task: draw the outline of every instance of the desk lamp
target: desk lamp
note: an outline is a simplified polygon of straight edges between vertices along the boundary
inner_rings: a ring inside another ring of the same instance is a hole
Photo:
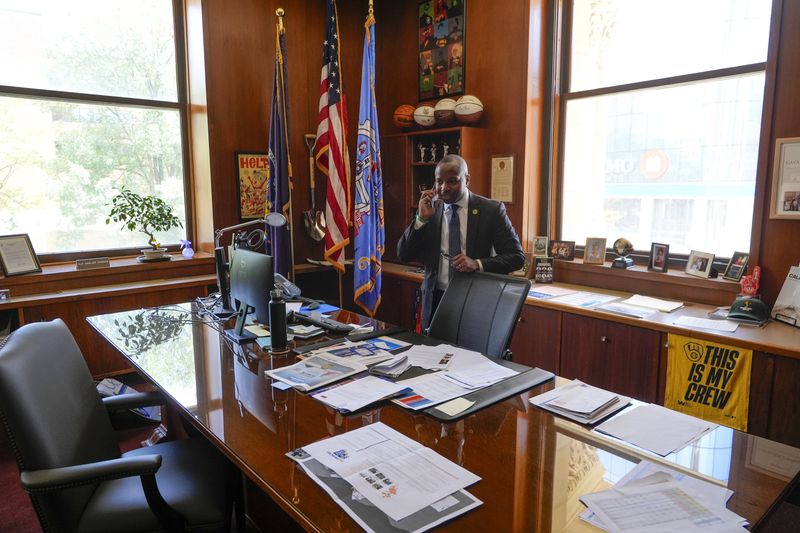
[[[231,226],[215,230],[215,248],[214,252],[218,285],[220,292],[223,311],[232,311],[230,300],[230,289],[228,264],[225,258],[224,247],[220,246],[220,241],[223,234],[229,231],[239,230],[256,225],[268,225],[274,227],[282,227],[287,223],[287,219],[283,214],[276,212],[270,212],[263,218],[256,219]]]

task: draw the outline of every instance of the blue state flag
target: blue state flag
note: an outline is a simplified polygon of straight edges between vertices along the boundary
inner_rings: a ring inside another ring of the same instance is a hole
[[[292,173],[288,149],[288,106],[286,90],[286,71],[285,38],[282,17],[279,16],[277,27],[274,77],[269,137],[268,160],[269,169],[267,189],[267,202],[265,210],[265,216],[271,213],[281,213],[290,221],[290,193]],[[268,239],[267,248],[273,259],[275,272],[287,276],[293,264],[291,241],[290,224],[279,226],[267,226]]]
[[[381,263],[384,250],[384,212],[379,133],[375,93],[375,71],[374,18],[371,11],[365,23],[365,31],[358,133],[356,143],[357,153],[356,158],[354,216],[355,252],[354,285],[355,293],[354,302],[370,316],[374,316],[381,301]]]

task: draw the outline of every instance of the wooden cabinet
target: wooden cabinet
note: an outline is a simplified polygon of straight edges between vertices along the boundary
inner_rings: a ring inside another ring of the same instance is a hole
[[[769,424],[767,438],[795,446],[800,446],[800,406],[800,396],[798,385],[800,381],[800,360],[774,356],[774,372],[771,390]]]
[[[576,379],[644,401],[655,402],[657,398],[658,377],[661,348],[661,334],[655,331],[563,312],[561,335],[561,357],[560,374],[565,378]]]
[[[538,367],[555,373],[559,373],[561,322],[561,313],[557,311],[526,305],[523,308],[511,342],[512,360],[518,363],[534,367]]]
[[[467,161],[470,168],[486,168],[485,139],[485,130],[481,128],[460,126],[427,130],[418,130],[406,133],[387,135],[381,138],[381,150],[384,191],[385,237],[386,250],[384,256],[384,260],[397,260],[396,244],[406,227],[413,218],[421,188],[429,189],[433,186],[435,166],[445,153],[462,155]],[[474,173],[469,188],[479,194],[487,194],[489,189],[488,178]]]

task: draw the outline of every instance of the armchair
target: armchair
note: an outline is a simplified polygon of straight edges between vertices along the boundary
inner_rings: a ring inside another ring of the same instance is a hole
[[[44,531],[97,532],[126,531],[229,531],[232,506],[237,487],[237,471],[229,461],[204,439],[190,439],[161,443],[122,454],[115,440],[110,419],[75,340],[64,323],[58,319],[24,325],[0,342],[0,420],[7,434],[21,473],[21,483],[29,494]],[[153,392],[106,399],[105,404],[112,409],[153,404],[158,398]]]

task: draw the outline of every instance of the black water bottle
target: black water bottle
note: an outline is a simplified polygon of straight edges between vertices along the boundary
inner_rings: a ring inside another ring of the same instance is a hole
[[[279,290],[275,290],[271,292],[271,299],[269,305],[269,321],[271,340],[271,346],[273,351],[278,351],[285,350],[287,345],[286,305]]]

